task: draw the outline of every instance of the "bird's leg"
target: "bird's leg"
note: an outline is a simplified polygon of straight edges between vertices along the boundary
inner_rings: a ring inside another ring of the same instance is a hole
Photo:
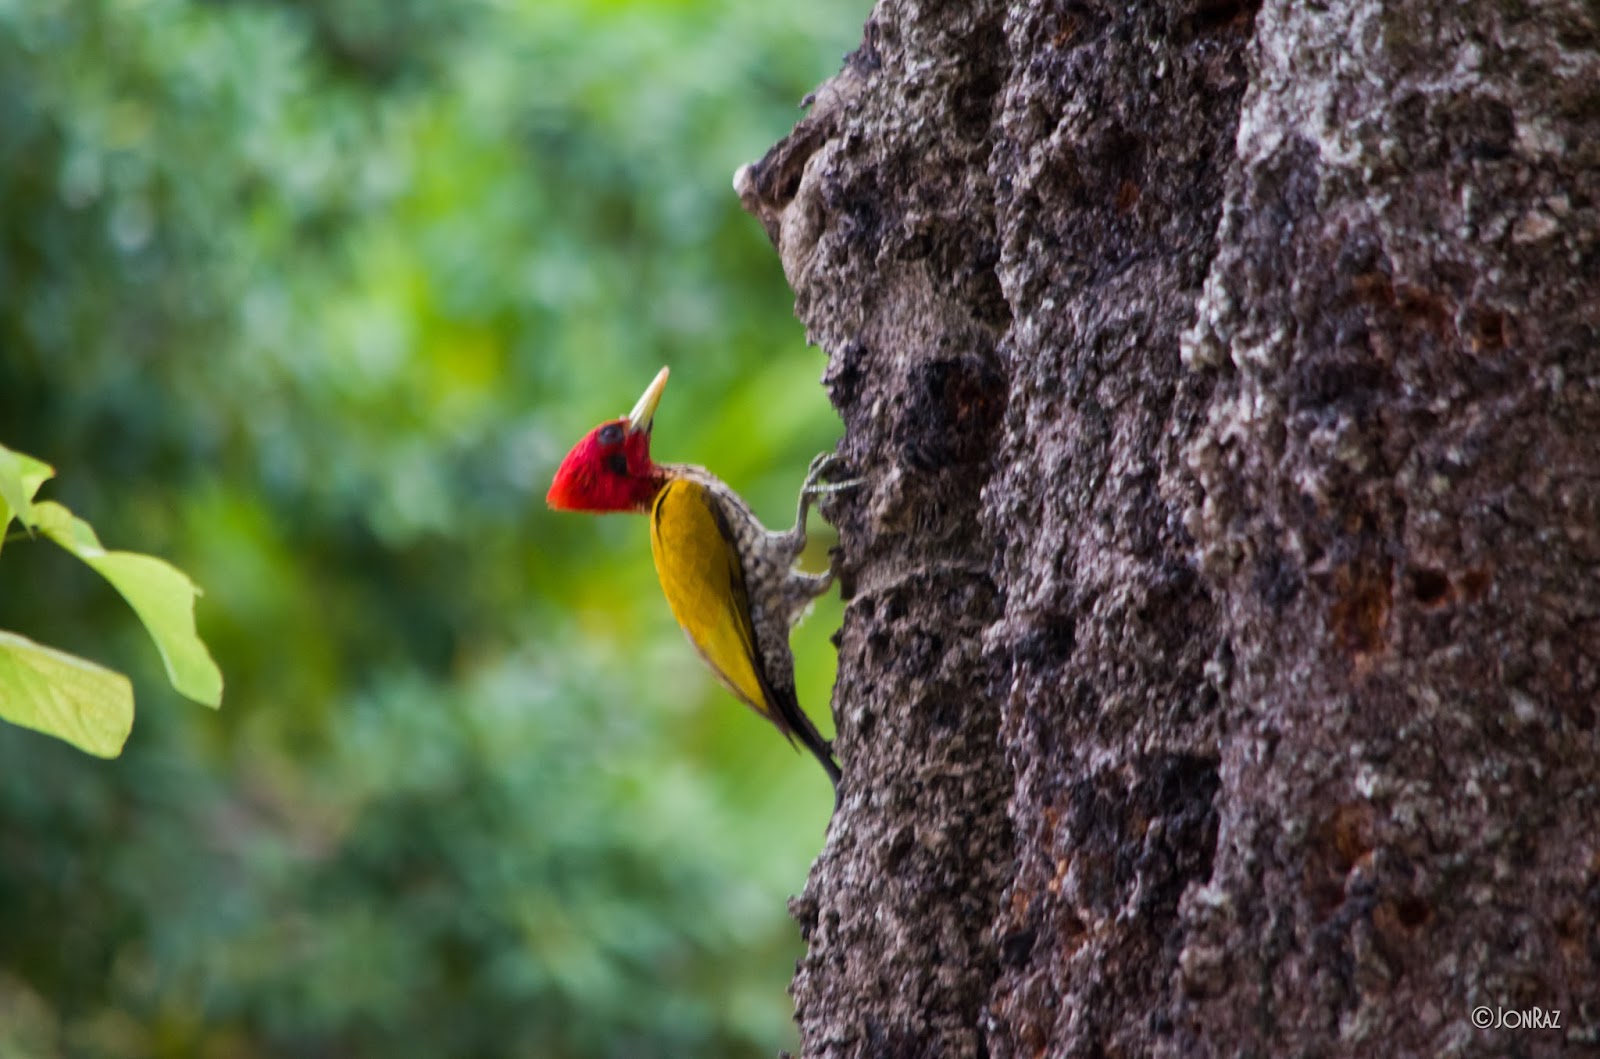
[[[831,588],[835,575],[831,566],[827,571],[815,574],[797,570],[791,571],[784,585],[784,596],[790,626],[795,625],[806,612],[815,599],[826,593]]]
[[[805,546],[807,538],[806,522],[811,504],[817,497],[854,488],[865,480],[858,477],[841,482],[823,482],[824,478],[838,465],[839,459],[834,453],[821,453],[812,460],[800,492],[795,528],[786,535],[791,552],[791,562],[799,557]],[[814,599],[826,593],[832,586],[836,574],[831,559],[828,570],[815,574],[792,569],[785,583],[785,594],[791,624],[800,617]]]
[[[838,460],[837,454],[831,451],[824,451],[816,455],[809,464],[804,488],[826,473]]]
[[[800,550],[804,547],[806,531],[805,525],[810,506],[817,497],[850,489],[862,484],[863,478],[855,478],[840,482],[824,482],[825,477],[839,464],[839,457],[830,451],[819,454],[812,460],[800,493],[795,534]]]

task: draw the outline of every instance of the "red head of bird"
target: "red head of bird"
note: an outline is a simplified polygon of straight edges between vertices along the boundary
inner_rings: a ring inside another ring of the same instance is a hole
[[[668,369],[663,367],[627,416],[600,424],[579,441],[562,461],[546,497],[551,509],[599,513],[647,511],[665,480],[663,472],[651,459],[649,448],[654,414],[668,378]]]

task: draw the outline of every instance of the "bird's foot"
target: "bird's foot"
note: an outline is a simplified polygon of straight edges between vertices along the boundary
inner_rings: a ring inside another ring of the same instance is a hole
[[[860,477],[834,482],[825,480],[842,462],[835,452],[819,453],[811,462],[801,492],[805,497],[815,497],[843,491],[860,485],[866,480]]]

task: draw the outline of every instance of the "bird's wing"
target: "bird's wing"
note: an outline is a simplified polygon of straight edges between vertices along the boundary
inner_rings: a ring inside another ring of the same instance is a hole
[[[720,681],[736,696],[789,735],[788,726],[774,710],[767,683],[761,674],[743,569],[731,530],[711,491],[697,482],[681,479],[670,481],[659,493],[652,512],[651,531],[653,557],[663,591],[678,623]]]

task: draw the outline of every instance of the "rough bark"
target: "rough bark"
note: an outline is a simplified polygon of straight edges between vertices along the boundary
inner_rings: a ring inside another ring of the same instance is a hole
[[[776,244],[847,430],[841,449],[868,484],[834,501],[848,594],[835,703],[846,796],[796,912],[810,947],[793,983],[806,1056],[1553,1054],[1595,1042],[1600,1028],[1600,74],[1600,11],[1587,3],[1275,2],[1017,3],[881,0],[856,51],[789,137],[738,177],[742,197]],[[1561,1029],[1476,1029],[1473,1008],[1561,1010]]]

